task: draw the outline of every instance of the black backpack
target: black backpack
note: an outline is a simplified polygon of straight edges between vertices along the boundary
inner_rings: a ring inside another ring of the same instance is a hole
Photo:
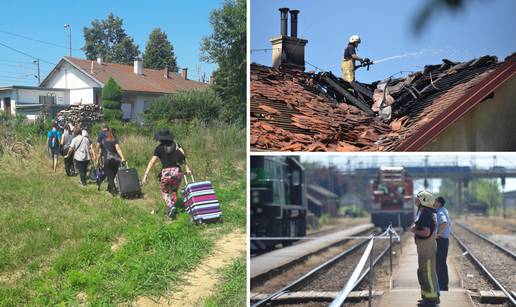
[[[52,131],[51,134],[50,138],[48,141],[48,147],[51,149],[55,149],[59,148],[60,144],[60,141],[58,136],[57,131]]]

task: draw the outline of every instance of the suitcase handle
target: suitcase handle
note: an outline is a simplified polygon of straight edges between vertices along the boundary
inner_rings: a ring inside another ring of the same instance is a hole
[[[185,178],[185,183],[188,184],[189,184],[187,176],[184,174],[183,173],[184,180]],[[191,182],[195,182],[195,180],[192,173],[190,173],[191,181]]]

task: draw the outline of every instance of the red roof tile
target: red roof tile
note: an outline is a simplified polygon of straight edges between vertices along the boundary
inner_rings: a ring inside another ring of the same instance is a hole
[[[445,60],[443,65],[426,66],[425,71],[392,82],[394,102],[391,121],[387,121],[371,116],[354,106],[343,103],[337,103],[320,89],[317,75],[293,70],[280,70],[251,63],[251,147],[255,150],[294,151],[379,151],[419,150],[431,140],[483,99],[498,86],[515,74],[516,68],[513,55],[502,65],[493,57],[484,57],[464,63],[453,63]],[[420,96],[416,99],[411,95],[416,95],[415,88]]]
[[[168,80],[164,76],[164,70],[143,69],[143,75],[135,75],[133,65],[125,65],[110,63],[104,63],[100,64],[95,61],[87,60],[71,57],[65,57],[64,59],[94,78],[104,84],[105,84],[111,76],[117,82],[124,91],[130,91],[156,93],[172,93],[181,90],[194,90],[206,88],[209,85],[196,81],[183,79],[178,73],[170,72]],[[93,73],[91,73],[92,62],[93,64]]]

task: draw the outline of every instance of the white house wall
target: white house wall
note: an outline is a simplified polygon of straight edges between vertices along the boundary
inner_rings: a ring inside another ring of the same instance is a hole
[[[84,89],[85,88],[99,87],[100,85],[98,84],[89,77],[73,66],[67,62],[64,62],[60,69],[55,72],[42,86],[54,88]]]
[[[70,103],[71,105],[84,104],[93,104],[94,102],[94,89],[92,88],[88,88],[84,89],[71,89],[70,92]]]
[[[129,93],[125,93],[123,98],[123,102],[131,105],[122,107],[127,111],[124,112],[129,113],[130,111],[130,117],[131,121],[134,121],[140,124],[143,120],[143,114],[150,106],[152,102],[161,95],[143,94]],[[124,113],[124,117],[126,116]]]
[[[39,104],[39,96],[56,96],[55,100],[56,104],[61,105],[68,104],[67,95],[66,91],[41,90],[23,89],[17,89],[17,104]]]

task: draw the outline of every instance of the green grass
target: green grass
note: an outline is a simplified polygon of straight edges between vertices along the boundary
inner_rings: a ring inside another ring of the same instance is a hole
[[[194,269],[211,250],[214,240],[234,230],[245,230],[246,218],[245,185],[245,132],[233,127],[218,126],[184,130],[177,133],[179,141],[186,150],[188,158],[198,180],[209,178],[213,182],[224,211],[224,224],[193,226],[185,212],[180,213],[178,220],[167,224],[162,210],[153,216],[150,211],[163,206],[157,181],[153,177],[144,189],[145,197],[139,200],[125,200],[113,197],[105,191],[98,192],[94,183],[83,189],[77,177],[65,177],[61,162],[57,175],[50,174],[50,164],[46,154],[44,140],[37,140],[26,160],[4,154],[0,159],[0,306],[43,305],[78,305],[85,300],[92,305],[113,305],[130,302],[139,295],[158,296],[179,286],[186,271]],[[131,167],[136,167],[141,175],[156,144],[150,135],[121,134],[121,146]],[[245,271],[239,270],[241,289],[231,281],[222,282],[222,287],[239,290],[227,292],[228,301],[240,302],[245,295]],[[112,244],[122,237],[125,243],[118,249],[112,252]]]
[[[243,254],[238,258],[228,267],[223,270],[218,286],[214,287],[217,289],[217,293],[206,299],[203,303],[204,307],[227,306],[246,306],[247,299],[246,298],[246,278],[247,272],[246,259],[246,255]]]

